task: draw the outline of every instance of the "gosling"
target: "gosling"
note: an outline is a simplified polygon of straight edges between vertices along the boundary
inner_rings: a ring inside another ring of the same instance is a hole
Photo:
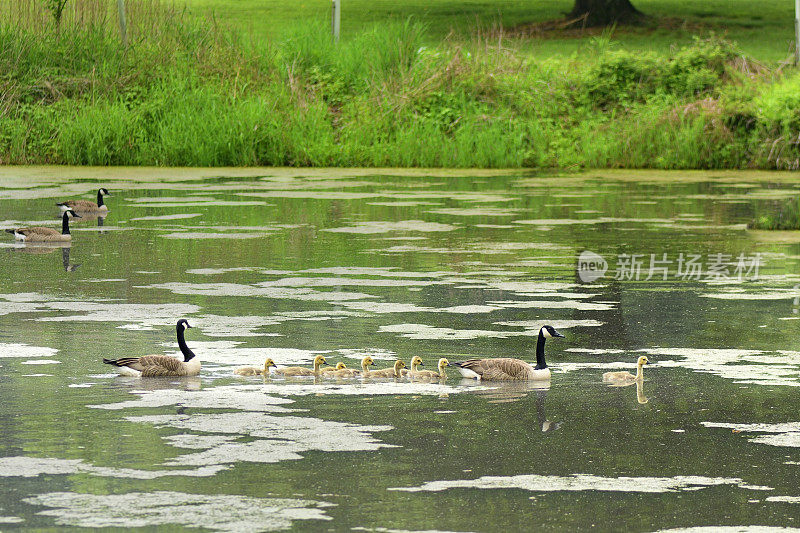
[[[268,375],[270,371],[270,367],[276,367],[276,365],[271,358],[267,358],[263,368],[253,367],[251,366],[239,367],[234,370],[235,375],[245,376]]]
[[[402,369],[406,367],[405,363],[401,360],[397,360],[392,367],[387,368],[375,371],[369,371],[369,378],[400,378]]]
[[[287,377],[302,376],[320,376],[320,366],[328,364],[323,355],[317,355],[314,360],[313,366],[313,370],[308,368],[295,366],[291,367],[277,368],[273,372],[275,375]]]
[[[649,362],[647,356],[642,356],[638,358],[637,365],[637,372],[635,376],[629,372],[625,371],[613,372],[605,372],[602,377],[603,382],[620,383],[632,383],[643,380],[643,366]]]
[[[439,372],[434,371],[430,370],[418,370],[410,375],[411,377],[423,379],[442,379],[446,378],[446,368],[449,364],[449,361],[445,358],[440,358],[438,365]]]
[[[419,371],[418,367],[423,365],[422,359],[418,356],[414,356],[411,360],[410,364],[412,368],[408,369],[401,370],[401,375],[404,377],[412,377]]]

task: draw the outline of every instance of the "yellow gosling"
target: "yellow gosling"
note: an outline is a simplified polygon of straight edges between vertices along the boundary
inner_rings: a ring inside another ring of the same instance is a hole
[[[405,369],[400,372],[403,377],[413,376],[417,372],[419,366],[423,365],[422,359],[418,356],[414,356],[411,360],[410,369]]]
[[[276,367],[274,362],[271,358],[267,358],[263,368],[253,367],[251,366],[239,367],[234,370],[234,374],[243,376],[268,375],[270,367]]]
[[[635,376],[629,372],[625,371],[615,372],[607,372],[602,375],[603,382],[617,383],[624,382],[632,383],[636,381],[643,381],[643,366],[649,362],[647,356],[642,356],[638,358],[637,365],[637,372]]]
[[[406,367],[405,363],[401,360],[397,360],[392,367],[370,372],[369,375],[370,378],[397,378],[401,377],[401,371]]]
[[[376,366],[371,356],[366,356],[362,358],[361,367],[362,371],[361,372],[362,377],[368,377],[371,373],[369,366]]]
[[[439,372],[428,370],[418,370],[410,375],[411,377],[425,379],[435,379],[446,378],[446,368],[449,364],[449,361],[445,358],[440,358],[438,365]]]
[[[299,367],[297,366],[281,368],[276,368],[274,372],[275,375],[287,377],[300,376],[321,376],[320,366],[328,364],[323,355],[317,355],[314,360],[313,370],[305,367]]]
[[[345,363],[341,361],[337,363],[335,368],[326,368],[321,370],[321,373],[324,375],[330,374],[336,371],[341,370],[346,368],[346,367]]]

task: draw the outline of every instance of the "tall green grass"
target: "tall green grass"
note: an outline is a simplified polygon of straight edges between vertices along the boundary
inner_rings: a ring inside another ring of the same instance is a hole
[[[426,44],[427,25],[414,19],[372,25],[336,45],[324,24],[310,24],[279,41],[254,42],[214,21],[182,16],[181,6],[145,0],[132,11],[129,48],[121,46],[112,3],[106,0],[73,0],[58,30],[35,0],[0,0],[0,14],[16,14],[17,20],[0,18],[0,163],[56,163],[86,165],[186,165],[399,166],[450,167],[797,168],[800,157],[797,142],[800,101],[795,94],[799,78],[767,68],[746,58],[733,44],[718,38],[700,40],[666,54],[632,53],[616,49],[607,37],[594,38],[579,55],[539,60],[495,37]]]

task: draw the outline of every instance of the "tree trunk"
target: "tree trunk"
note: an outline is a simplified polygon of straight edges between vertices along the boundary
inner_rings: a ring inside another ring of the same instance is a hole
[[[568,17],[573,18],[584,17],[583,26],[607,26],[616,23],[623,23],[632,22],[638,20],[642,15],[630,2],[630,0],[575,0],[574,6]]]

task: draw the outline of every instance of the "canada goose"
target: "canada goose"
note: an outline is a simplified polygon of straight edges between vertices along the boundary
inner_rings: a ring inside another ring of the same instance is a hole
[[[401,371],[406,367],[405,363],[401,360],[397,360],[392,367],[386,368],[380,370],[374,371],[369,371],[369,378],[397,378],[401,377]]]
[[[328,364],[323,355],[317,355],[314,360],[313,365],[313,370],[305,367],[297,367],[299,366],[290,367],[276,368],[273,374],[288,377],[295,376],[320,376],[320,366]]]
[[[539,330],[536,353],[537,365],[533,366],[522,360],[513,358],[473,359],[448,364],[456,367],[463,377],[492,381],[549,380],[551,375],[546,363],[544,350],[546,339],[552,337],[565,337],[551,326],[545,325]]]
[[[618,383],[622,382],[627,383],[631,383],[643,380],[643,366],[649,362],[647,356],[640,356],[637,361],[637,372],[635,376],[629,372],[625,371],[613,372],[605,372],[602,377],[603,382],[611,382]]]
[[[243,376],[268,375],[270,367],[274,367],[276,366],[274,362],[271,358],[267,358],[263,368],[253,367],[251,366],[239,367],[234,370],[234,374]]]
[[[178,344],[184,358],[183,362],[168,355],[149,355],[141,357],[130,357],[113,360],[103,358],[103,363],[119,367],[121,375],[148,377],[177,376],[195,376],[199,374],[201,367],[200,362],[186,344],[184,336],[184,330],[191,327],[186,319],[180,319],[177,323],[176,328]]]
[[[406,377],[418,371],[419,366],[423,365],[422,359],[418,356],[413,356],[410,362],[410,369],[405,369],[401,370],[401,376]]]
[[[450,362],[445,358],[440,358],[438,365],[439,372],[434,371],[430,370],[418,370],[410,374],[413,378],[431,379],[435,379],[446,378],[446,368]]]
[[[111,196],[107,189],[103,188],[99,188],[97,194],[97,203],[85,200],[69,200],[57,203],[62,212],[70,209],[83,212],[108,212],[108,207],[104,204],[103,197],[104,195]]]
[[[345,369],[346,367],[345,363],[341,361],[337,363],[335,367],[326,368],[321,370],[322,375],[329,374],[336,371]]]
[[[66,242],[71,241],[72,237],[69,228],[69,217],[82,218],[72,210],[66,210],[62,217],[62,230],[60,233],[55,229],[44,227],[32,227],[12,229],[6,229],[5,231],[14,235],[16,240],[24,242]]]

